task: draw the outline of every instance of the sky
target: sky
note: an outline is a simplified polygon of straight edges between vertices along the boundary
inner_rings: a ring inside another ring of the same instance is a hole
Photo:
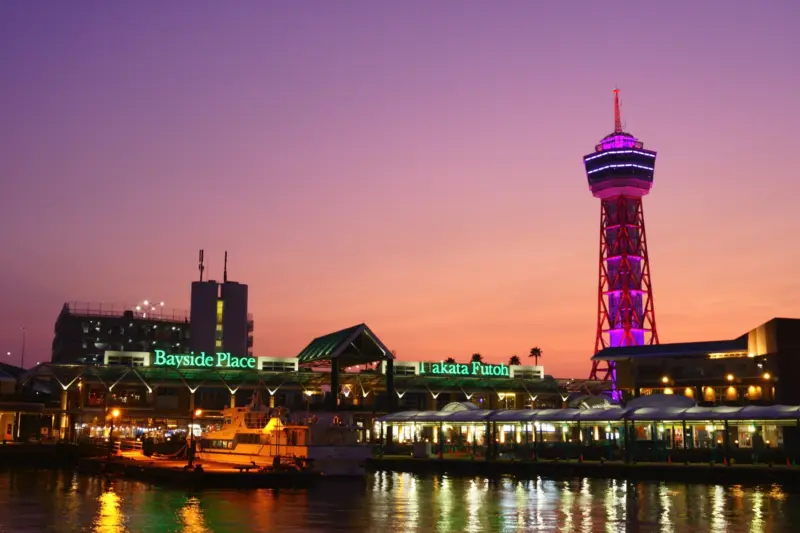
[[[654,187],[644,203],[658,329],[661,343],[733,338],[776,316],[800,317],[798,179],[796,147],[800,5],[793,1],[556,2],[443,0],[437,1],[149,1],[0,2],[0,360],[16,364],[26,328],[26,365],[49,359],[55,320],[64,302],[133,303],[148,299],[186,310],[202,247],[211,278],[222,278],[223,252],[229,252],[229,278],[249,285],[257,355],[294,356],[315,336],[364,322],[403,360],[467,359],[475,351],[492,363],[541,347],[546,373],[561,377],[589,377],[597,310],[599,203],[589,192],[582,160],[613,127],[612,88],[620,87],[625,128],[658,153]]]

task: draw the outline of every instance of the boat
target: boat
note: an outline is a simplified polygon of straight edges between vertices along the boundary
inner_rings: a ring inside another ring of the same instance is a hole
[[[254,401],[243,407],[224,408],[222,428],[207,433],[200,440],[196,456],[198,460],[228,465],[242,469],[256,468],[262,470],[295,470],[315,472],[325,476],[364,476],[367,461],[372,457],[372,447],[367,443],[358,442],[359,428],[352,415],[345,413],[299,413],[292,415],[280,408],[275,409],[262,405],[254,395]]]

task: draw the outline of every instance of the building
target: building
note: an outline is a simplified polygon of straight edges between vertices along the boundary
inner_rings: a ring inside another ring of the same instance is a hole
[[[649,193],[653,181],[656,152],[643,149],[643,144],[632,135],[623,131],[619,103],[619,90],[614,90],[615,129],[613,133],[606,136],[584,160],[587,178],[592,194],[601,200],[598,308],[595,352],[611,347],[658,344],[648,252],[642,203],[643,196]],[[590,379],[614,380],[614,360],[593,359]]]
[[[200,280],[192,283],[191,292],[191,339],[190,352],[212,354],[218,352],[230,353],[236,356],[252,356],[254,321],[248,313],[248,286],[240,283],[228,281],[227,266],[227,250],[224,257],[223,282],[219,283],[214,280],[203,281],[204,265],[204,250],[199,251],[199,266]]]
[[[185,311],[165,310],[163,304],[153,305],[149,302],[136,305],[116,305],[93,303],[70,303],[65,303],[55,323],[51,359],[53,363],[103,364],[106,351],[129,352],[150,352],[157,349],[169,351],[185,351],[189,346],[189,316]]]
[[[114,363],[139,362],[138,353],[153,353],[158,350],[168,353],[206,353],[227,352],[240,356],[252,356],[253,336],[253,318],[248,313],[248,285],[227,280],[227,251],[225,255],[224,281],[220,283],[213,280],[203,281],[203,251],[200,255],[200,281],[191,283],[191,312],[165,309],[164,304],[146,301],[133,305],[122,305],[91,303],[65,303],[55,323],[51,357],[52,363],[102,364],[110,360]]]
[[[775,318],[733,339],[640,346],[608,347],[595,354],[592,361],[612,362],[617,368],[617,385],[629,395],[638,396],[657,394],[686,395],[704,406],[763,404],[800,405],[800,386],[797,379],[800,374],[800,319]]]
[[[6,397],[17,393],[19,378],[25,371],[23,368],[0,362],[0,397]],[[2,416],[2,412],[0,410],[0,416]],[[0,417],[0,422],[3,421]],[[0,423],[0,428],[3,425]]]
[[[54,393],[46,412],[62,422],[52,429],[67,437],[72,429],[102,426],[109,408],[119,409],[123,414],[119,423],[139,427],[173,425],[188,418],[195,408],[201,408],[207,417],[220,416],[224,406],[245,404],[258,392],[271,407],[280,406],[295,410],[355,410],[370,414],[392,411],[399,407],[406,409],[435,409],[454,401],[470,401],[487,408],[524,408],[530,406],[559,407],[568,395],[568,380],[556,380],[543,374],[543,367],[497,365],[467,361],[456,363],[395,361],[392,354],[365,323],[313,339],[296,357],[262,357],[238,356],[230,352],[197,353],[157,350],[133,352],[107,351],[101,365],[41,364],[29,372],[28,379],[52,380]],[[338,376],[334,378],[333,367],[338,368]]]
[[[191,290],[190,350],[197,353],[229,352],[238,355],[253,355],[253,318],[248,313],[248,285],[227,281],[220,283],[213,280],[193,282]]]

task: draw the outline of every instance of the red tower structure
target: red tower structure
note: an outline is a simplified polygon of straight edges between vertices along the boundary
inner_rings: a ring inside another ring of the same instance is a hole
[[[642,197],[650,192],[653,182],[656,152],[643,149],[643,143],[630,134],[623,131],[620,111],[619,90],[614,89],[614,132],[606,136],[595,148],[595,152],[583,158],[591,193],[601,200],[600,225],[599,275],[595,353],[607,347],[630,346],[658,343],[649,260],[642,203]],[[589,379],[617,381],[614,362],[594,361]]]

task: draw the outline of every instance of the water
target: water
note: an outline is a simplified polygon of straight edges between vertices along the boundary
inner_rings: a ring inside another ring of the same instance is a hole
[[[800,523],[800,494],[787,494],[779,486],[750,487],[667,483],[633,483],[609,480],[487,480],[478,478],[420,477],[407,474],[376,474],[363,481],[329,482],[311,490],[238,490],[194,492],[157,488],[136,482],[49,471],[8,471],[0,473],[0,532],[194,533],[259,532],[291,533],[298,532],[479,532],[552,531],[601,532],[631,531],[652,532],[796,532]]]

